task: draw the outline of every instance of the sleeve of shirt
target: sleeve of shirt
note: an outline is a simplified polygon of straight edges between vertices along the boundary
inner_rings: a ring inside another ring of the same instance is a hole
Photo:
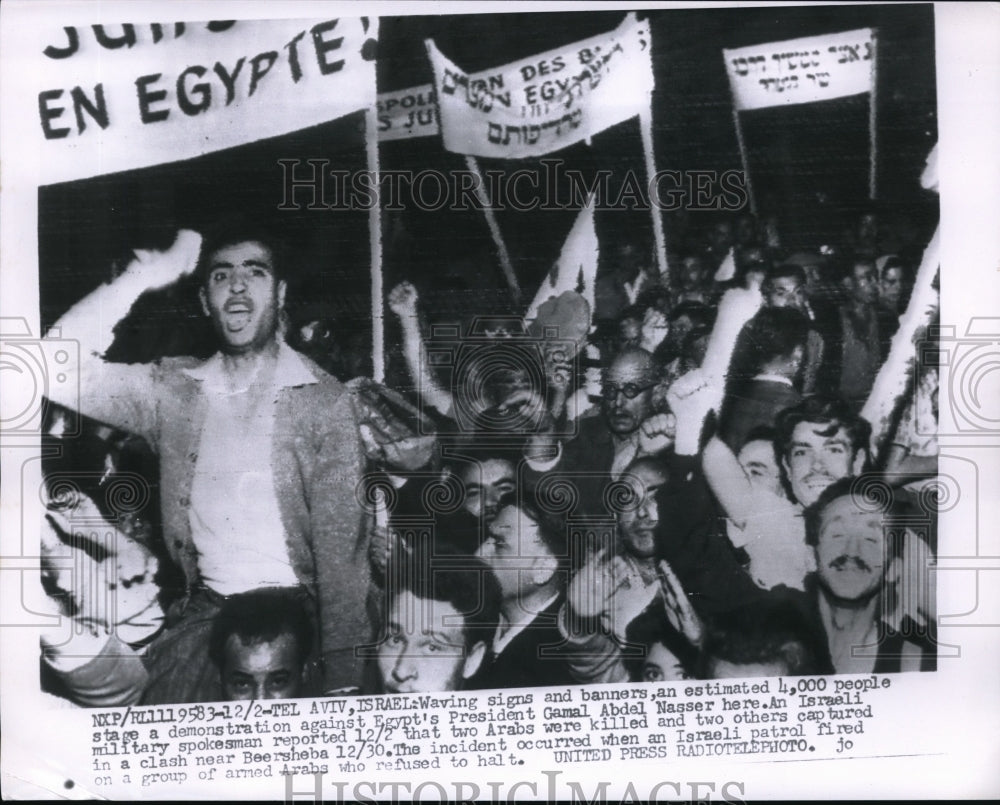
[[[70,387],[51,392],[50,400],[101,422],[143,437],[152,444],[155,443],[156,393],[162,369],[155,364],[127,364],[107,362],[95,355],[85,360],[81,357],[80,371],[74,375],[75,383]]]
[[[363,676],[364,656],[358,649],[372,641],[374,631],[367,605],[371,576],[367,546],[362,525],[362,511],[357,489],[362,475],[362,454],[349,391],[345,391],[332,402],[328,415],[323,418],[323,432],[318,434],[316,464],[306,492],[310,511],[313,554],[315,563],[321,654],[324,664],[324,691],[358,686]]]
[[[560,632],[566,641],[564,652],[571,674],[580,684],[625,682],[630,680],[618,646],[611,636],[601,631],[596,619],[591,619],[581,628],[570,628],[568,606],[564,604],[559,611],[558,626]]]
[[[108,707],[132,705],[138,703],[148,681],[148,675],[142,659],[136,652],[113,635],[100,637],[101,645],[93,657],[78,665],[79,657],[69,658],[52,658],[46,657],[46,661],[65,685],[75,703],[85,707]],[[74,645],[73,650],[77,655],[87,650],[79,643]]]

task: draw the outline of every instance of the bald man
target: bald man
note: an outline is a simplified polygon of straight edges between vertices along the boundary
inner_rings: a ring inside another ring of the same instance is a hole
[[[672,415],[656,412],[652,394],[659,380],[654,359],[648,351],[630,347],[620,352],[605,371],[601,391],[601,415],[579,419],[574,435],[560,439],[549,422],[540,423],[537,436],[530,440],[526,452],[529,467],[543,477],[551,473],[573,482],[578,496],[576,514],[614,516],[615,512],[608,509],[605,492],[633,460],[642,455],[659,455],[672,445]]]

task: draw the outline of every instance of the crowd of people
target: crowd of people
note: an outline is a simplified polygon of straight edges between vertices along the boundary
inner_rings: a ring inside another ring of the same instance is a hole
[[[67,446],[62,462],[97,454],[104,470],[68,495],[48,473],[43,582],[62,624],[42,637],[42,687],[80,705],[94,706],[738,677],[931,670],[936,666],[934,592],[928,573],[936,552],[936,521],[926,493],[936,474],[937,371],[917,356],[934,318],[937,282],[911,254],[887,252],[878,219],[866,214],[838,247],[792,254],[782,249],[777,222],[745,214],[720,219],[701,241],[692,237],[661,277],[647,260],[601,276],[590,302],[576,291],[547,300],[530,322],[484,314],[445,343],[415,284],[400,283],[387,296],[411,383],[399,390],[334,376],[291,346],[296,336],[283,314],[288,255],[263,231],[181,232],[170,251],[140,253],[120,276],[79,302],[57,322],[61,336],[80,340],[82,359],[73,395],[51,400],[47,439]],[[149,365],[103,361],[116,324],[141,294],[195,271],[220,350],[207,361],[168,357]],[[145,479],[142,515],[108,503],[107,486],[126,477]]]

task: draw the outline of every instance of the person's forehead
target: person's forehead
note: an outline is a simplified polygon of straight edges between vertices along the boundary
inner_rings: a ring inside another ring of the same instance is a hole
[[[273,254],[269,247],[262,242],[254,240],[247,240],[224,245],[216,249],[211,253],[208,263],[213,266],[226,265],[233,265],[250,261],[262,263],[268,266],[273,266]]]
[[[273,640],[245,643],[236,635],[231,635],[225,645],[226,665],[232,669],[250,672],[286,668],[294,664],[297,653],[296,641],[291,634],[279,634]]]
[[[643,493],[651,487],[657,487],[663,485],[666,480],[665,474],[656,468],[651,466],[641,464],[628,470],[627,482],[638,492]]]
[[[776,276],[772,281],[772,284],[776,287],[780,287],[784,289],[790,288],[795,289],[801,286],[801,282],[797,277],[790,275]]]
[[[648,646],[645,664],[654,664],[664,668],[674,664],[679,664],[680,662],[676,655],[662,642],[658,641],[652,643]]]
[[[846,530],[851,533],[877,534],[881,535],[883,531],[883,514],[879,511],[870,511],[859,506],[850,495],[844,495],[829,502],[820,513],[820,533],[824,534],[834,528]]]
[[[389,614],[389,622],[408,635],[431,635],[435,634],[450,640],[460,638],[463,631],[464,619],[455,607],[446,601],[418,597],[415,593],[409,590],[405,590],[394,596]]]
[[[792,441],[823,444],[829,441],[849,442],[844,426],[838,424],[835,431],[831,432],[832,427],[831,423],[825,423],[804,421],[796,424],[792,434]]]
[[[492,458],[466,465],[463,470],[463,478],[467,485],[483,484],[488,485],[507,478],[512,478],[514,474],[514,465],[510,460],[501,458]]]
[[[756,462],[771,464],[776,464],[773,444],[769,441],[760,439],[756,439],[745,444],[739,454],[738,459],[741,463]]]
[[[530,555],[536,555],[539,550],[546,551],[543,541],[539,537],[540,526],[527,514],[514,506],[504,506],[498,513],[489,527],[491,535],[515,546],[522,544],[526,547],[530,544],[537,543],[542,547],[530,549]]]
[[[650,362],[637,356],[627,355],[614,361],[609,368],[607,374],[607,379],[618,382],[634,382],[647,379],[651,371]]]

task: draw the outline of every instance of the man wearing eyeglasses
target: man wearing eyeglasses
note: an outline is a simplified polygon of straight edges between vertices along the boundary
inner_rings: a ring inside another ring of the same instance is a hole
[[[672,414],[656,411],[654,392],[658,382],[655,362],[649,352],[638,348],[630,348],[620,352],[605,371],[602,386],[601,415],[579,419],[575,435],[560,440],[552,422],[542,421],[526,447],[527,464],[537,473],[553,473],[573,482],[578,496],[578,514],[614,515],[604,508],[605,491],[612,482],[620,477],[627,466],[639,456],[660,454],[672,445],[674,422]]]

